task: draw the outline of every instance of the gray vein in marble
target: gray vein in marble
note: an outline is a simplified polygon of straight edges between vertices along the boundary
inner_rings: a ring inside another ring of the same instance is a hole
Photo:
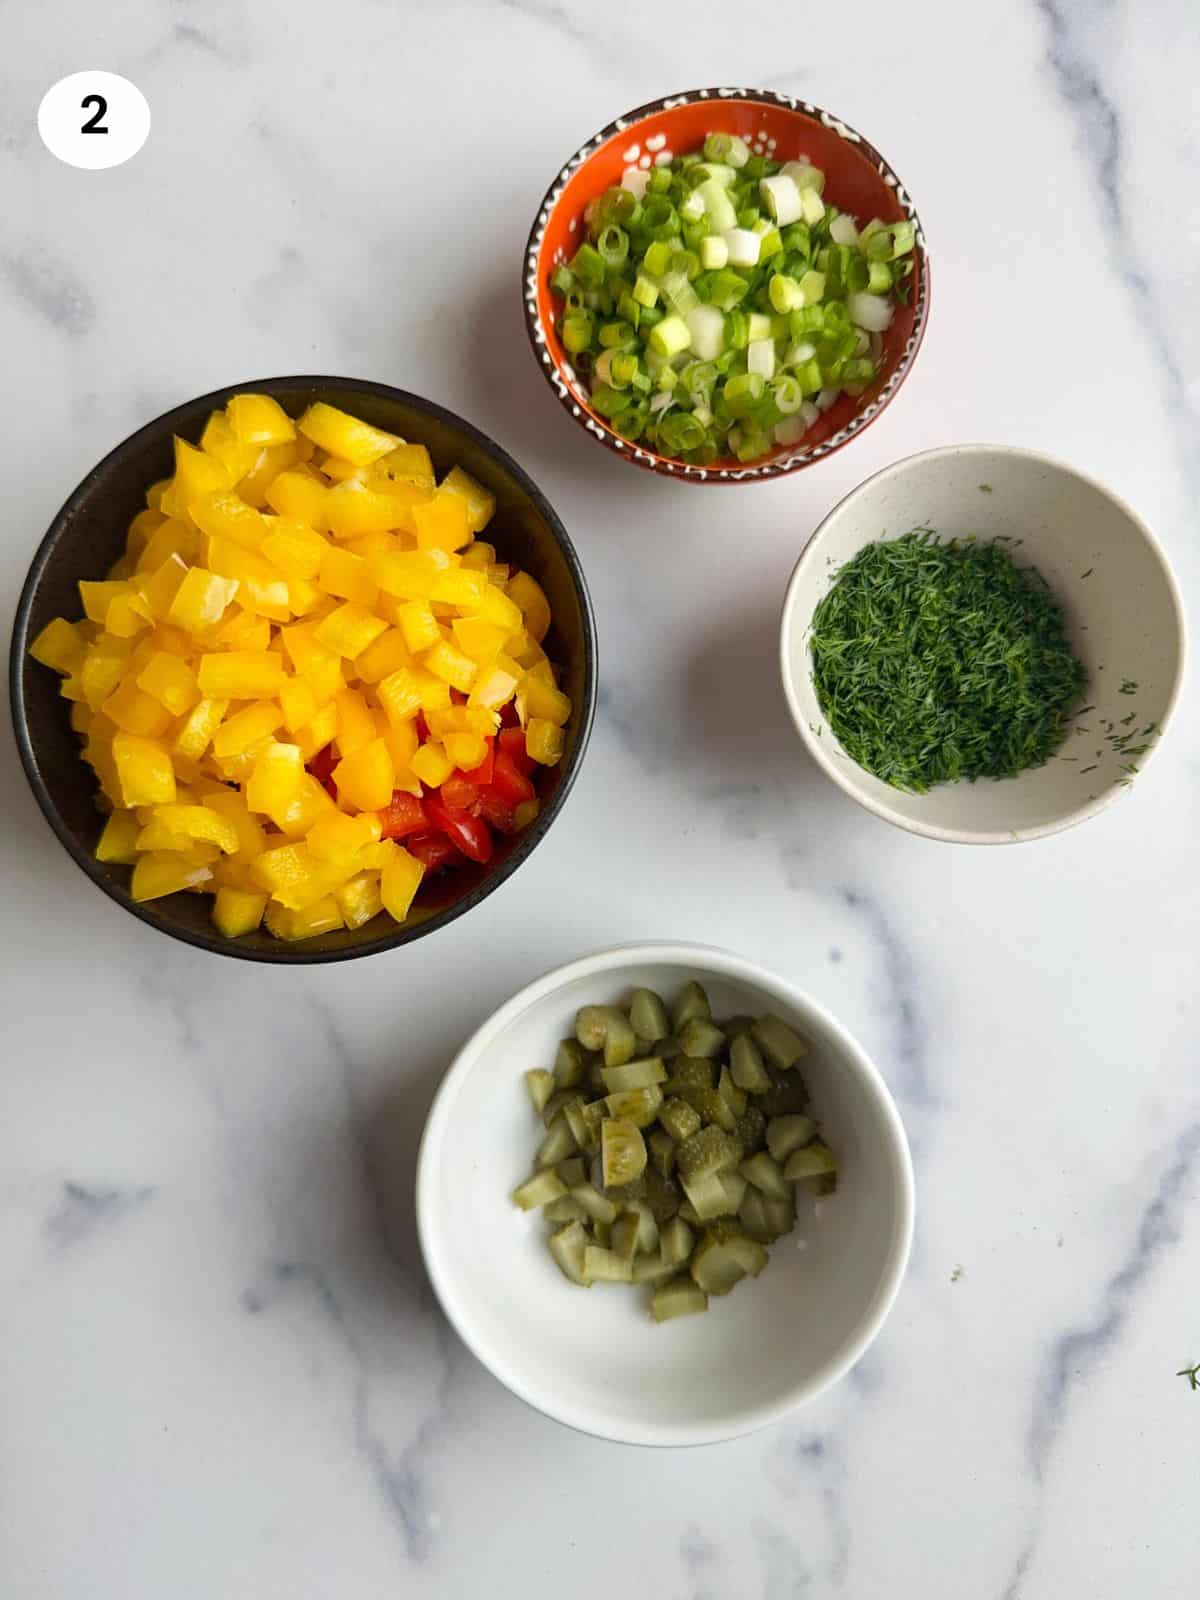
[[[65,265],[39,253],[35,255],[7,255],[0,259],[0,273],[15,297],[55,328],[74,338],[84,337],[95,323],[97,314],[94,298],[82,281]]]
[[[761,1518],[756,1517],[751,1520],[752,1539],[763,1569],[762,1600],[791,1600],[807,1592],[812,1584],[813,1574],[796,1543],[783,1532]]]
[[[526,17],[533,21],[544,25],[577,44],[592,47],[596,45],[597,35],[582,27],[567,7],[550,0],[497,0],[501,9]]]
[[[278,251],[275,265],[251,283],[246,294],[247,315],[254,326],[263,331],[279,322],[281,313],[288,313],[293,308],[286,303],[290,293],[304,279],[304,267],[302,255],[294,246],[284,245]]]
[[[844,1497],[844,1467],[840,1445],[825,1436],[783,1423],[779,1428],[763,1467],[769,1483],[784,1499],[797,1500],[809,1495],[814,1489],[819,1493],[829,1534],[828,1578],[835,1587],[841,1587],[848,1571],[850,1543],[850,1525]]]
[[[899,1092],[913,1105],[928,1109],[937,1103],[928,1075],[925,1031],[917,1000],[917,977],[912,958],[883,905],[862,891],[848,886],[841,889],[840,896],[847,908],[857,914],[871,935],[879,953],[895,1028],[895,1043],[890,1059],[900,1069]]]
[[[723,1561],[719,1549],[696,1523],[688,1523],[679,1539],[679,1553],[688,1586],[686,1592],[687,1600],[723,1600],[727,1591],[723,1581]]]
[[[1200,1172],[1200,1121],[1194,1121],[1179,1133],[1152,1197],[1142,1214],[1130,1251],[1104,1287],[1096,1313],[1091,1320],[1058,1334],[1048,1350],[1030,1424],[1027,1445],[1031,1473],[1040,1490],[1045,1481],[1050,1457],[1065,1418],[1072,1392],[1080,1386],[1086,1371],[1119,1342],[1134,1308],[1138,1295],[1163,1254],[1180,1240],[1193,1177]],[[1001,1600],[1017,1600],[1036,1552],[1041,1530],[1041,1501],[1035,1507],[1027,1535]]]
[[[55,1253],[63,1253],[87,1242],[98,1234],[111,1229],[153,1200],[158,1191],[154,1185],[128,1187],[88,1185],[74,1181],[65,1181],[58,1204],[44,1222],[43,1235]]]
[[[230,47],[213,32],[192,21],[184,21],[175,24],[165,36],[147,50],[140,58],[140,65],[144,68],[154,67],[178,50],[207,57],[225,66],[244,66],[247,58],[244,51]]]

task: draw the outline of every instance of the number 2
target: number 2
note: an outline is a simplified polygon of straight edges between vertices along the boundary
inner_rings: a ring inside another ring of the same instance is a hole
[[[102,95],[92,93],[86,96],[81,102],[81,109],[86,111],[91,107],[95,108],[91,117],[83,124],[81,132],[85,134],[92,133],[107,134],[110,129],[101,125],[108,108],[107,102]]]

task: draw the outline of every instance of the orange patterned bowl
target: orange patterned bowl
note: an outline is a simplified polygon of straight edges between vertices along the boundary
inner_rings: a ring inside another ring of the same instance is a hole
[[[901,182],[878,151],[852,128],[816,106],[772,92],[731,88],[709,88],[678,94],[647,104],[615,120],[573,155],[559,173],[539,208],[527,245],[524,296],[527,330],[540,367],[566,411],[595,438],[626,461],[682,481],[702,483],[753,482],[780,477],[830,455],[864,430],[890,402],[911,369],[926,328],[929,298],[929,265],[920,220]],[[588,202],[619,182],[628,167],[650,168],[655,162],[698,149],[710,131],[741,135],[754,151],[782,161],[805,155],[826,174],[825,198],[863,220],[877,216],[888,222],[910,219],[917,229],[909,305],[899,305],[883,340],[883,362],[878,377],[860,396],[841,395],[797,444],[784,445],[746,465],[732,459],[702,468],[659,455],[646,445],[624,439],[590,407],[586,386],[560,341],[549,278],[556,265],[572,256],[582,239],[583,212]]]

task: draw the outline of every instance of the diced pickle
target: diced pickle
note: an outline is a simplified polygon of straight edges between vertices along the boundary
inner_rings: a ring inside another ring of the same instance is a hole
[[[601,1124],[601,1148],[604,1186],[608,1188],[623,1185],[640,1176],[646,1164],[646,1149],[640,1128],[631,1122],[610,1117]]]
[[[534,1210],[562,1197],[567,1191],[556,1173],[550,1170],[544,1170],[537,1173],[513,1191],[512,1197],[515,1203],[523,1210]]]
[[[623,1261],[631,1263],[637,1251],[638,1218],[635,1213],[623,1212],[612,1226],[610,1240],[610,1250]]]
[[[609,1094],[605,1099],[611,1118],[633,1121],[639,1128],[647,1128],[655,1119],[663,1102],[662,1090],[656,1083],[647,1087]]]
[[[568,1189],[586,1180],[586,1171],[583,1159],[578,1156],[573,1156],[559,1163],[556,1169],[561,1180]]]
[[[790,1191],[780,1166],[772,1156],[765,1152],[760,1152],[741,1162],[738,1171],[746,1180],[763,1193],[779,1199],[790,1199]]]
[[[592,1245],[586,1245],[584,1255],[584,1274],[592,1282],[604,1282],[629,1283],[633,1282],[631,1260],[621,1258],[610,1249]]]
[[[660,1058],[652,1057],[641,1060],[633,1061],[617,1066],[607,1066],[601,1069],[601,1078],[609,1094],[640,1089],[665,1082],[668,1076],[667,1070]]]
[[[583,1148],[594,1150],[598,1147],[600,1135],[600,1126],[602,1122],[609,1114],[605,1098],[587,1103],[582,1109],[582,1115],[588,1129],[590,1136],[589,1142]]]
[[[748,1101],[747,1094],[735,1084],[727,1066],[722,1066],[717,1091],[729,1107],[735,1118],[741,1115],[746,1109]]]
[[[645,1189],[645,1202],[657,1222],[661,1224],[677,1212],[681,1199],[681,1192],[672,1177],[661,1175],[654,1165],[649,1165],[644,1175]]]
[[[730,1049],[731,1074],[735,1085],[749,1093],[761,1093],[771,1088],[771,1082],[758,1047],[749,1035],[745,1034],[734,1037]]]
[[[681,1205],[678,1214],[679,1218],[692,1228],[699,1226],[702,1220],[690,1200],[685,1199]],[[722,1187],[721,1192],[722,1204],[724,1199],[724,1191]]]
[[[543,1069],[531,1069],[524,1074],[526,1084],[535,1112],[541,1114],[553,1092],[555,1080],[553,1074]]]
[[[737,1015],[723,1021],[719,1024],[726,1035],[731,1041],[739,1037],[750,1034],[756,1020],[748,1015]]]
[[[540,1167],[554,1167],[576,1150],[576,1142],[565,1117],[559,1115],[551,1124],[536,1153],[536,1164]]]
[[[601,1248],[607,1250],[610,1240],[611,1224],[597,1220],[592,1222],[591,1227],[592,1242]]]
[[[629,1011],[630,1021],[638,1038],[649,1043],[655,1043],[667,1037],[671,1030],[665,1005],[660,997],[649,989],[639,988],[634,994]]]
[[[794,1151],[788,1158],[784,1168],[784,1178],[793,1182],[819,1178],[836,1172],[837,1165],[832,1151],[824,1143],[816,1142]]]
[[[678,1094],[698,1112],[704,1123],[716,1125],[731,1134],[736,1129],[736,1118],[731,1108],[715,1089],[681,1088]]]
[[[618,1207],[589,1183],[584,1183],[572,1187],[569,1192],[571,1198],[579,1204],[587,1216],[595,1222],[610,1224],[614,1221],[618,1213]]]
[[[747,1187],[747,1180],[736,1171],[729,1171],[718,1174],[726,1195],[728,1214],[732,1215],[736,1214]]]
[[[807,1044],[791,1027],[775,1016],[765,1015],[757,1020],[753,1027],[753,1036],[768,1061],[778,1068],[790,1070],[807,1051]]]
[[[710,1126],[698,1131],[680,1145],[677,1157],[678,1172],[686,1187],[712,1175],[735,1167],[741,1156],[740,1147],[735,1139],[723,1130]]]
[[[708,1296],[688,1277],[680,1276],[657,1286],[651,1301],[651,1314],[656,1322],[661,1323],[681,1316],[708,1311]]]
[[[677,1265],[687,1261],[693,1248],[694,1236],[692,1230],[681,1217],[675,1216],[660,1229],[660,1254],[663,1261]]]
[[[563,1105],[561,1113],[570,1129],[578,1149],[589,1151],[595,1147],[596,1137],[592,1124],[587,1114],[588,1108],[581,1098],[571,1098]]]
[[[556,1054],[553,1073],[554,1080],[560,1089],[574,1088],[584,1080],[589,1063],[589,1057],[577,1039],[564,1039],[559,1044]]]
[[[605,1066],[617,1066],[632,1059],[636,1046],[636,1036],[627,1016],[615,1006],[585,1006],[578,1013],[576,1019],[576,1038],[585,1049],[594,1051],[603,1050]]]
[[[543,1214],[548,1222],[559,1224],[575,1221],[587,1221],[587,1214],[579,1204],[568,1194],[548,1203],[543,1209]]]
[[[751,1154],[765,1147],[766,1118],[756,1104],[750,1103],[742,1114],[736,1121],[735,1134],[745,1154]]]
[[[708,1021],[711,1017],[711,1007],[706,992],[699,983],[692,981],[686,984],[676,999],[672,1009],[672,1024],[675,1032],[679,1033],[687,1023],[695,1019]]]
[[[683,1188],[693,1215],[686,1220],[702,1222],[734,1214],[737,1205],[731,1203],[729,1191],[726,1187],[723,1173],[716,1173],[691,1181],[683,1180]]]
[[[589,1238],[579,1220],[573,1220],[553,1233],[548,1242],[550,1252],[563,1274],[572,1282],[578,1285],[588,1287],[590,1282],[585,1270],[585,1261]]]
[[[569,1100],[578,1100],[582,1102],[583,1097],[578,1090],[567,1090],[557,1089],[550,1096],[542,1110],[543,1125],[548,1128],[559,1115]]]
[[[652,1130],[647,1138],[648,1155],[651,1166],[648,1170],[654,1170],[664,1179],[668,1178],[674,1169],[676,1157],[676,1144],[669,1134],[660,1127]]]
[[[636,1256],[632,1264],[632,1279],[635,1284],[659,1282],[677,1273],[679,1264],[675,1262],[664,1262],[660,1252],[656,1251],[651,1254]]]
[[[701,1128],[701,1119],[699,1113],[685,1101],[676,1095],[667,1100],[658,1114],[659,1123],[672,1140],[681,1143]]]
[[[725,1034],[710,1021],[694,1017],[679,1030],[679,1040],[681,1049],[687,1056],[714,1060],[722,1053],[726,1044]]]
[[[690,1271],[695,1283],[708,1294],[724,1295],[729,1292],[748,1274],[758,1275],[768,1263],[767,1251],[761,1243],[750,1238],[735,1224],[718,1224],[707,1229],[691,1258]]]
[[[807,1089],[799,1072],[769,1069],[772,1080],[771,1087],[757,1096],[757,1102],[767,1117],[803,1113],[808,1103]]]
[[[667,1093],[675,1093],[687,1088],[713,1088],[716,1080],[716,1076],[712,1063],[705,1059],[692,1057],[681,1054],[671,1063],[671,1073],[666,1085]]]
[[[775,1161],[784,1162],[793,1152],[813,1140],[817,1131],[815,1122],[807,1116],[787,1115],[774,1118],[767,1124],[766,1135],[767,1147]]]

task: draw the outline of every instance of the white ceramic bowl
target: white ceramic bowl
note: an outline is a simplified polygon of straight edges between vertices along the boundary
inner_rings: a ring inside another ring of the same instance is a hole
[[[732,954],[693,944],[621,947],[571,963],[534,982],[502,1007],[464,1046],[440,1087],[422,1140],[417,1177],[418,1228],[427,1269],[445,1312],[468,1347],[511,1391],[550,1417],[597,1436],[642,1445],[694,1445],[732,1437],[770,1422],[834,1382],[860,1357],[886,1318],[907,1263],[913,1226],[913,1179],[905,1134],[883,1079],[859,1046],[831,1016],[795,986]],[[546,1223],[513,1207],[509,1193],[528,1173],[540,1131],[521,1075],[531,1066],[552,1064],[557,1041],[572,1033],[576,1010],[588,1002],[619,1002],[643,984],[670,998],[692,976],[706,985],[717,1016],[771,1010],[796,1026],[813,1045],[803,1069],[814,1107],[841,1162],[837,1194],[801,1207],[796,1231],[773,1246],[764,1275],[711,1304],[708,1313],[656,1326],[647,1314],[648,1291],[623,1285],[574,1286],[564,1279],[546,1250]]]
[[[1001,446],[959,445],[911,456],[879,472],[847,495],[821,523],[797,563],[786,594],[782,618],[781,663],[785,694],[797,728],[814,760],[846,793],[880,817],[925,837],[975,845],[1016,842],[1048,835],[1091,817],[1130,787],[1127,761],[1109,736],[1155,724],[1157,731],[1136,763],[1142,769],[1165,731],[1180,691],[1185,665],[1185,623],[1181,596],[1163,550],[1147,526],[1102,485],[1062,463],[1029,451]],[[866,544],[929,527],[941,535],[1018,538],[1017,559],[1039,568],[1063,606],[1073,647],[1088,671],[1090,707],[1055,758],[1017,778],[944,784],[923,795],[906,794],[878,780],[847,756],[821,713],[812,681],[808,637],[813,611],[842,566]]]

